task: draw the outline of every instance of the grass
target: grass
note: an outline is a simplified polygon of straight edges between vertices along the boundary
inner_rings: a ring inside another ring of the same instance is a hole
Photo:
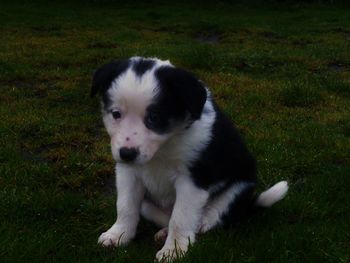
[[[104,249],[96,244],[98,236],[115,221],[115,202],[113,166],[108,139],[101,122],[98,101],[88,98],[92,73],[100,65],[113,59],[136,55],[161,57],[194,72],[210,87],[218,103],[236,123],[258,161],[261,190],[281,179],[288,179],[292,188],[284,201],[227,231],[216,230],[201,237],[182,262],[350,262],[349,190],[350,180],[350,52],[350,12],[347,6],[314,4],[266,4],[262,7],[224,2],[213,4],[180,1],[172,4],[118,3],[114,1],[54,1],[49,4],[42,1],[14,1],[0,4],[0,254],[1,262],[152,262],[158,248],[152,237],[157,228],[142,220],[136,241],[124,248],[112,250]]]

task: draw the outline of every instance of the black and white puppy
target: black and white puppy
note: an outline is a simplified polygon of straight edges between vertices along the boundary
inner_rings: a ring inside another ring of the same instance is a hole
[[[156,260],[172,259],[186,252],[190,243],[195,242],[196,233],[203,233],[218,225],[229,224],[236,221],[245,212],[254,206],[268,207],[284,197],[288,189],[287,182],[281,181],[258,196],[254,194],[256,183],[256,164],[234,126],[214,102],[209,91],[202,82],[186,71],[176,68],[168,61],[138,57],[134,57],[127,60],[117,61],[102,66],[94,73],[91,95],[101,94],[102,100],[102,111],[104,124],[111,138],[112,154],[117,163],[116,168],[117,204],[117,219],[110,229],[99,237],[98,242],[105,246],[118,246],[127,244],[135,235],[140,215],[163,228],[156,236],[165,235],[166,239],[164,246],[156,255]]]

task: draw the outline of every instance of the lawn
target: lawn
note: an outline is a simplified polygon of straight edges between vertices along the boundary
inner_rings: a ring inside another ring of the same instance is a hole
[[[210,87],[218,103],[235,122],[258,161],[260,183],[259,191],[284,178],[290,182],[290,191],[283,201],[228,230],[217,229],[200,237],[183,262],[350,262],[350,7],[339,5],[301,4],[271,4],[257,5],[230,4],[224,1],[213,4],[197,1],[176,1],[172,4],[158,3],[153,0],[151,4],[122,1],[27,1],[12,0],[0,3],[0,262],[152,262],[159,246],[152,241],[157,228],[142,220],[136,239],[129,246],[119,249],[105,249],[97,245],[97,237],[115,221],[114,163],[111,156],[108,137],[102,125],[98,100],[89,98],[91,78],[95,69],[110,60],[135,55],[157,57],[170,60],[176,65],[192,71]]]

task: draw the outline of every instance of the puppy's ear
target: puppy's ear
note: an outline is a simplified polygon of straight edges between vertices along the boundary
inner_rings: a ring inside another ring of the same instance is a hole
[[[97,69],[93,76],[92,85],[90,96],[93,97],[98,93],[103,94],[110,86],[113,80],[115,79],[123,72],[127,69],[129,65],[129,61],[127,60],[118,60],[104,65]]]
[[[190,73],[184,70],[167,66],[165,66],[157,70],[156,74],[162,86],[170,90],[174,95],[174,96],[179,98],[180,102],[184,105],[186,109],[190,114],[192,120],[196,120],[200,118],[207,96],[206,90],[203,84],[195,77]]]

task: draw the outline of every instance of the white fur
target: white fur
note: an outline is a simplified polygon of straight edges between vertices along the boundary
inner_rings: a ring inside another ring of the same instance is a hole
[[[283,199],[287,193],[289,186],[288,188],[288,183],[285,181],[281,181],[259,195],[257,200],[256,201],[256,205],[262,207],[269,207],[273,205],[275,203]]]
[[[175,186],[177,195],[176,196],[176,200],[171,218],[169,223],[167,239],[162,249],[156,253],[156,257],[158,261],[171,259],[186,252],[190,243],[195,242],[195,235],[199,226],[202,214],[202,211],[208,199],[209,195],[207,191],[197,188],[187,174],[185,174],[176,178]]]
[[[122,164],[117,165],[117,178],[116,182],[118,195],[117,202],[117,211],[118,217],[113,226],[99,237],[98,242],[105,246],[110,246],[112,245],[117,246],[127,244],[135,235],[138,222],[141,203],[144,195],[145,189],[142,183],[136,176],[133,168]]]

